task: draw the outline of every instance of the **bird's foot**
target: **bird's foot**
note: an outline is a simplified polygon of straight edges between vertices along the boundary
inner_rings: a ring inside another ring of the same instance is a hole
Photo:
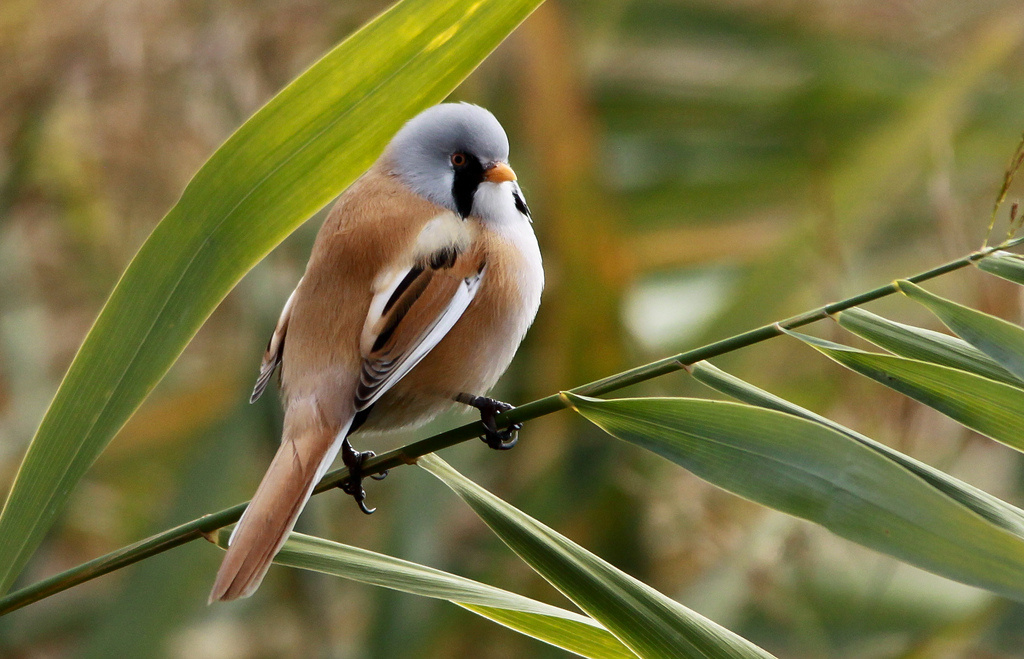
[[[498,430],[495,419],[497,414],[513,410],[514,406],[498,400],[486,397],[472,395],[462,393],[456,399],[457,401],[475,408],[480,412],[482,422],[487,432],[479,438],[489,447],[496,450],[507,450],[513,448],[518,440],[518,432],[522,427],[521,423],[514,423],[503,429]]]
[[[363,475],[362,466],[367,460],[376,456],[373,451],[360,452],[355,450],[346,438],[343,443],[341,450],[343,462],[349,471],[349,477],[338,486],[346,493],[352,496],[362,512],[368,515],[374,513],[377,508],[368,508],[365,503],[366,493],[362,486]],[[387,476],[388,470],[378,474],[374,474],[369,477],[375,480],[382,480]]]

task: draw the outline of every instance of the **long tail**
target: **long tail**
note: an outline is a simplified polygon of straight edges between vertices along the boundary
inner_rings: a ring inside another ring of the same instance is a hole
[[[351,423],[347,421],[342,428],[325,428],[322,424],[296,423],[286,415],[284,438],[282,443],[248,507],[232,533],[227,550],[209,597],[209,602],[228,601],[249,596],[255,592],[265,576],[274,557],[293,528],[314,487],[334,460]]]

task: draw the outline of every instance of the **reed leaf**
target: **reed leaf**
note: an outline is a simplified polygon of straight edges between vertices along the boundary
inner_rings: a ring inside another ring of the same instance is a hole
[[[582,656],[597,659],[627,659],[636,656],[593,619],[504,590],[432,568],[375,552],[293,532],[273,561],[277,564],[324,573],[363,583],[430,598],[446,600],[521,633]],[[219,547],[226,550],[230,529],[222,529],[212,537]]]
[[[827,418],[814,413],[761,389],[719,369],[708,362],[700,362],[691,366],[691,373],[695,379],[716,390],[744,403],[778,411],[809,420],[841,433],[884,456],[913,473],[938,490],[994,524],[1024,539],[1024,511],[984,491]]]
[[[1019,255],[1003,251],[997,251],[992,254],[978,261],[976,266],[981,270],[1018,284],[1024,284],[1024,258]]]
[[[1024,539],[974,512],[881,452],[825,425],[777,411],[730,402],[679,398],[652,398],[605,400],[565,394],[579,413],[613,436],[661,455],[719,487],[782,512],[815,522],[843,537],[935,573],[1024,602]]]
[[[1008,384],[1021,387],[1024,383],[987,355],[962,339],[947,334],[892,321],[858,308],[854,308],[835,315],[835,319],[843,328],[884,349],[902,357],[930,362],[966,371]]]
[[[839,344],[794,332],[786,331],[790,335],[799,339],[838,363],[923,403],[935,409],[965,426],[1018,450],[1024,450],[1024,399],[1019,388],[964,371],[927,362],[862,351]]]
[[[923,288],[904,279],[896,283],[902,293],[925,306],[937,316],[949,329],[1019,378],[1024,378],[1024,329],[1010,322],[956,303],[929,292]]]
[[[712,658],[771,657],[768,653],[623,572],[464,477],[435,455],[428,455],[417,462],[448,486],[473,509],[490,528],[519,556],[583,610],[601,623],[641,658]]]

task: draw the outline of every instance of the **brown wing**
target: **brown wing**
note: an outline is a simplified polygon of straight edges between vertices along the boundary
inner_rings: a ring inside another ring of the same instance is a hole
[[[445,250],[443,254],[432,254],[407,270],[394,273],[390,281],[373,299],[363,332],[361,348],[363,363],[356,395],[356,410],[367,409],[428,354],[456,323],[475,296],[487,268],[480,253],[459,254],[452,250]]]
[[[289,297],[285,304],[273,334],[270,339],[260,367],[260,372],[250,398],[250,403],[256,402],[264,392],[274,371],[281,362],[287,330],[291,316],[293,304],[298,290],[302,283],[301,279]]]

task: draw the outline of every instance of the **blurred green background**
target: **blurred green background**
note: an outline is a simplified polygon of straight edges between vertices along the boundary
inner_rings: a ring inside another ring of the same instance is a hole
[[[493,110],[511,135],[512,159],[534,213],[549,282],[538,320],[495,395],[516,404],[837,299],[959,256],[981,244],[1004,168],[1024,126],[1024,5],[986,0],[615,0],[584,2],[548,0],[454,95]],[[245,118],[332,45],[387,6],[383,1],[5,0],[0,5],[0,484],[6,492],[33,431],[84,335],[124,266],[203,161]],[[466,474],[625,570],[782,657],[1024,657],[1024,606],[927,574],[710,487],[678,468],[613,440],[563,412],[529,423],[516,450],[499,456],[473,441],[444,454]],[[556,657],[564,654],[450,605],[275,567],[256,597],[207,608],[205,601],[221,552],[207,543],[194,543],[0,618],[0,657]],[[169,375],[94,467],[19,583],[28,584],[170,526],[249,498],[273,453],[282,419],[276,395],[245,405],[267,336],[304,266],[320,218],[313,218],[252,271],[217,311]],[[777,339],[715,361],[724,369],[948,471],[1018,505],[1023,501],[1020,461],[1013,452],[826,362],[792,340]],[[366,518],[340,492],[315,497],[300,522],[300,530],[423,563],[559,604],[558,595],[515,558],[444,487],[417,469],[397,469],[386,482],[367,485],[377,515]],[[1018,322],[1022,300],[1015,288],[968,271],[937,280],[931,290]],[[642,386],[633,393],[705,396],[710,393],[679,373]],[[894,298],[869,307],[899,320],[935,327],[924,310]],[[363,448],[390,448],[469,418],[448,417],[416,433],[388,437]],[[813,331],[835,337],[841,330],[824,322]]]

